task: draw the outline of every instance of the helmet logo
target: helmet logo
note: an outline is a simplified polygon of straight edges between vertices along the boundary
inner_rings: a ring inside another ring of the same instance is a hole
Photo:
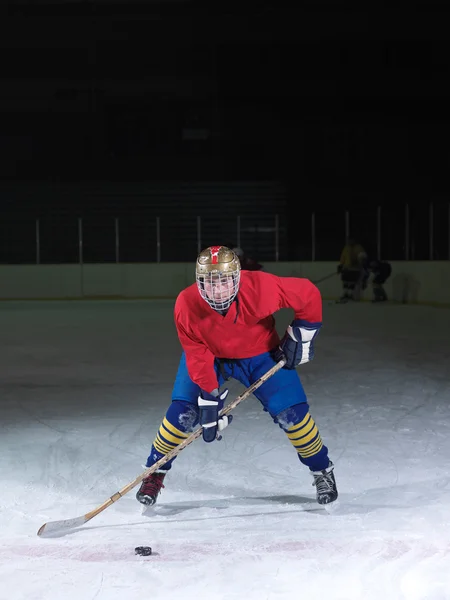
[[[213,246],[210,248],[211,252],[212,264],[218,264],[218,255],[221,248],[221,246]]]

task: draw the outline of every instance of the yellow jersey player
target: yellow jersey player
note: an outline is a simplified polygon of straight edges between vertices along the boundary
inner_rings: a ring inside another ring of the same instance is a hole
[[[338,271],[341,275],[341,279],[343,286],[343,294],[340,299],[341,304],[358,298],[359,287],[364,275],[365,265],[367,259],[367,255],[363,247],[353,239],[349,238],[341,253],[340,262],[338,266]]]

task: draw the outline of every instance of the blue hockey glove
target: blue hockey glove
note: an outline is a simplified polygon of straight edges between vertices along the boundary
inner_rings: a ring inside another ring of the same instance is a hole
[[[294,320],[287,329],[285,334],[280,343],[280,348],[286,359],[286,364],[284,368],[289,369],[295,369],[298,365],[306,363],[313,359],[314,355],[313,339],[317,336],[322,323],[312,323],[302,320]]]
[[[219,395],[219,390],[215,390],[210,394],[201,389],[201,394],[198,398],[199,414],[199,418],[200,424],[203,428],[203,438],[205,442],[210,442],[223,439],[220,434],[231,422],[233,417],[230,415],[220,417],[219,413],[223,408],[225,400],[228,394],[228,389],[226,389]]]

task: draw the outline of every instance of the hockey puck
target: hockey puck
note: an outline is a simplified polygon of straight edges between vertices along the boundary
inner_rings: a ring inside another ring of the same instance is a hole
[[[136,555],[145,556],[150,556],[152,553],[152,548],[147,546],[140,546],[135,548],[135,553]]]

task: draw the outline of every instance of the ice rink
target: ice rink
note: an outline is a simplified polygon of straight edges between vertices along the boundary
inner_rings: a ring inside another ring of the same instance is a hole
[[[0,600],[193,600],[450,600],[450,310],[404,305],[325,305],[323,329],[317,341],[315,361],[298,369],[314,416],[333,461],[340,495],[338,506],[330,514],[317,505],[309,471],[300,464],[290,443],[253,396],[235,410],[234,420],[221,441],[206,445],[200,438],[181,453],[168,477],[158,504],[144,517],[132,491],[84,526],[59,537],[43,539],[36,532],[44,522],[79,516],[95,508],[143,471],[143,465],[170,398],[181,350],[172,320],[173,301],[6,302],[0,303],[1,483]],[[135,546],[150,545],[155,553],[147,558],[134,556]],[[291,319],[290,311],[281,311],[276,321],[280,332]],[[230,399],[244,390],[240,384],[230,383]]]

